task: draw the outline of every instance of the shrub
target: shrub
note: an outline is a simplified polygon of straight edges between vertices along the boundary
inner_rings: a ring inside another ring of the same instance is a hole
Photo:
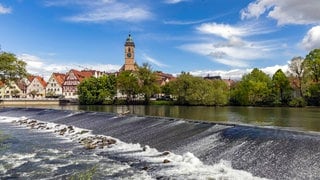
[[[300,97],[296,97],[298,98],[294,98],[289,102],[289,106],[292,107],[305,107],[307,104],[304,98]]]

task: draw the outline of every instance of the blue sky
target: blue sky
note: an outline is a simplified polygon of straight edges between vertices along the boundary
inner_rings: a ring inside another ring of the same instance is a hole
[[[220,75],[226,78],[239,78],[244,73],[248,73],[253,68],[257,67],[271,74],[279,68],[286,70],[288,62],[295,56],[305,56],[311,49],[320,48],[320,0],[280,0],[138,0],[0,0],[0,42],[2,50],[14,53],[19,58],[27,61],[29,72],[47,77],[53,72],[65,72],[71,68],[80,69],[86,68],[107,71],[117,71],[124,62],[124,42],[130,32],[136,45],[136,62],[141,65],[144,61],[150,63],[153,69],[175,74],[185,71],[199,76],[212,75]]]

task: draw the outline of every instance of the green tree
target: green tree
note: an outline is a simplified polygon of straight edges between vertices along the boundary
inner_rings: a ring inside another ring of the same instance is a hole
[[[162,93],[166,95],[171,95],[173,92],[172,83],[167,83],[159,88],[161,88],[161,93]]]
[[[226,105],[228,102],[228,90],[226,83],[221,80],[207,80],[200,78],[194,78],[192,83],[189,89],[188,89],[186,98],[187,102],[191,105],[204,105],[217,106]]]
[[[273,91],[275,98],[275,103],[277,104],[279,103],[283,105],[286,104],[286,106],[289,102],[291,98],[292,93],[292,89],[290,85],[290,83],[288,79],[281,69],[280,69],[276,71],[272,78],[273,87]]]
[[[237,84],[232,91],[231,96],[231,100],[233,104],[240,105],[270,105],[271,98],[271,86],[272,88],[271,78],[266,74],[260,70],[256,68],[251,71],[253,72],[243,76],[240,82],[237,83]]]
[[[151,66],[147,63],[143,63],[143,66],[138,68],[138,74],[140,89],[140,94],[141,92],[144,96],[145,102],[147,104],[149,104],[151,96],[152,95],[158,93],[160,90],[160,88],[158,84],[157,83],[157,75],[152,71]]]
[[[108,102],[112,101],[116,93],[116,79],[114,75],[108,75],[110,76],[105,75],[98,78],[92,77],[84,80],[78,85],[78,89],[79,99],[80,104],[104,104]]]
[[[174,81],[169,83],[171,87],[172,93],[173,95],[177,97],[177,103],[180,104],[188,104],[186,97],[187,97],[187,93],[191,86],[193,82],[192,83],[193,76],[188,73],[186,73],[182,72],[178,78]]]
[[[187,73],[183,73],[175,80],[177,81],[170,82],[168,86],[169,86],[173,94],[173,95],[177,97],[177,103],[184,105],[216,105],[214,106],[226,105],[228,102],[228,91],[227,84],[221,80],[206,80],[200,77],[195,77]]]
[[[305,69],[305,75],[310,78],[311,78],[312,81],[318,83],[320,79],[320,49],[315,49],[310,52],[309,53],[306,57],[303,64]]]
[[[212,105],[224,105],[228,104],[230,94],[228,85],[223,81],[221,80],[214,80],[212,81],[211,82],[211,87],[212,101]]]
[[[304,61],[303,65],[305,69],[304,78],[306,86],[306,90],[305,97],[309,105],[320,105],[320,49],[314,49],[307,55]]]
[[[126,97],[127,103],[131,102],[134,97],[139,93],[139,81],[137,73],[136,73],[132,71],[122,71],[117,78],[117,86],[119,90],[122,94],[126,94],[127,98]]]
[[[15,80],[23,78],[27,76],[26,65],[26,64],[24,61],[20,60],[18,60],[14,54],[5,52],[0,52],[0,81],[7,83],[10,81],[15,81]]]

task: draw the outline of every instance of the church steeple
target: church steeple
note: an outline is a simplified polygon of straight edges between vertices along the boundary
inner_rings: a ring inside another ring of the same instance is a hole
[[[125,46],[133,46],[134,47],[135,46],[133,40],[131,36],[131,34],[129,34],[127,39],[126,40]]]
[[[121,69],[119,70],[121,71],[125,70],[124,71],[128,70],[135,71],[137,68],[135,62],[135,45],[131,36],[131,34],[129,34],[124,46],[125,46],[124,51],[125,49],[125,63]]]

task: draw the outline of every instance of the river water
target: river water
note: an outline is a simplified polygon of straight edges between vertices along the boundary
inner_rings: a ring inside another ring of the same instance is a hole
[[[67,179],[78,178],[88,174],[95,179],[257,179],[263,178],[272,179],[320,179],[320,145],[319,108],[305,108],[301,109],[289,108],[215,107],[145,106],[62,106],[49,109],[27,108],[8,108],[0,109],[0,179]],[[94,149],[83,143],[89,137],[98,145],[99,139],[106,138],[113,139],[114,143]]]
[[[169,117],[196,120],[200,120],[212,122],[234,123],[239,124],[248,124],[262,126],[267,126],[288,128],[305,131],[316,131],[320,132],[320,108],[318,107],[299,108],[277,107],[234,107],[230,106],[224,107],[194,106],[168,106],[164,105],[138,106],[116,106],[51,106],[50,108],[69,110],[79,110],[90,111],[107,112],[118,113],[131,112],[129,113],[145,116],[150,116]]]

